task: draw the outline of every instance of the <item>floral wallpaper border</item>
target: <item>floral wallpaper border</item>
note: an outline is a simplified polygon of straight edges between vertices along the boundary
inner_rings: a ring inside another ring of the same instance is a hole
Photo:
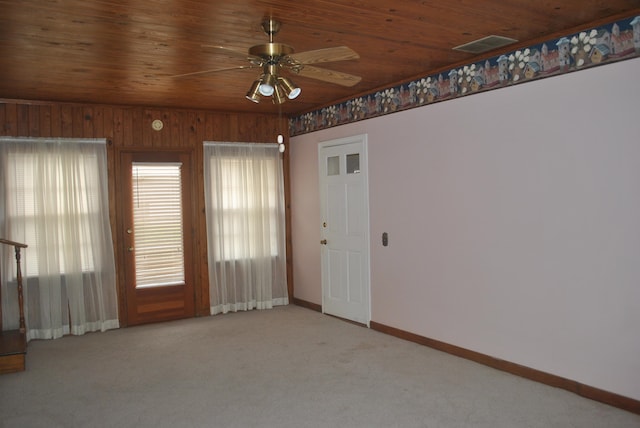
[[[612,62],[640,56],[640,16],[635,16],[578,33],[555,39],[536,45],[429,76],[307,113],[290,119],[290,135],[294,136],[446,100],[485,91]]]

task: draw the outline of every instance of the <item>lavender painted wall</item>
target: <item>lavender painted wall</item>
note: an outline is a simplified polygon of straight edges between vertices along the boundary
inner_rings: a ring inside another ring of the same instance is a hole
[[[291,139],[292,221],[295,297],[321,304],[320,255],[320,230],[317,159],[317,142],[363,133],[368,133],[371,240],[371,296],[373,321],[554,374],[635,399],[640,399],[640,210],[640,82],[629,76],[640,76],[640,59],[634,59],[444,102],[295,137]],[[389,232],[389,247],[381,246],[381,232]]]

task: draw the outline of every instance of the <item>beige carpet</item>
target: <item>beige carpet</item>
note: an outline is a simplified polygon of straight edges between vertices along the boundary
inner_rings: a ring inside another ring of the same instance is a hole
[[[268,311],[256,311],[143,326],[50,341],[30,342],[27,358],[27,372],[0,376],[0,427],[398,427],[562,427],[640,427],[639,416],[550,387],[517,377],[296,306],[287,306]]]

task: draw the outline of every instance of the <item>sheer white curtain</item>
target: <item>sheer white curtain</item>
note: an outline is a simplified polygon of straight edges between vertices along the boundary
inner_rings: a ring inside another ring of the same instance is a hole
[[[57,338],[69,333],[76,334],[119,327],[117,308],[114,253],[109,217],[107,177],[106,140],[6,138],[2,136],[0,143],[0,236],[29,245],[23,252],[23,278],[28,339],[44,339]],[[18,308],[15,287],[15,261],[12,247],[2,246],[1,254],[3,329],[17,328]]]
[[[276,305],[288,305],[286,278],[285,222],[283,168],[277,144],[227,143],[204,143],[204,171],[211,314],[254,309],[269,309]]]

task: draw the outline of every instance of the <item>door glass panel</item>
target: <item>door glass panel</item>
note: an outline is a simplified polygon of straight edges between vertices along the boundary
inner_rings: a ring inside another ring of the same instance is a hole
[[[360,173],[360,160],[359,153],[354,153],[356,154],[350,154],[346,155],[347,174],[353,174]]]
[[[181,163],[156,163],[132,162],[132,169],[135,267],[136,288],[184,284],[185,278],[182,219],[181,182]]]
[[[332,156],[327,158],[327,175],[332,176],[341,174],[340,173],[340,160],[339,156]]]

